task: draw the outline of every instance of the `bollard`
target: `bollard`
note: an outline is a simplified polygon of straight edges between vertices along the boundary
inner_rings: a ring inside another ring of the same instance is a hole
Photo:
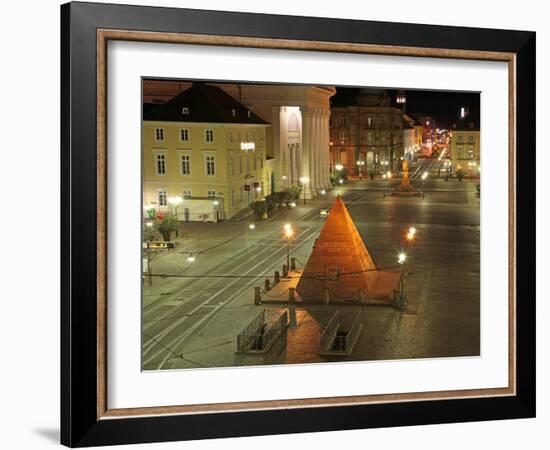
[[[289,288],[289,292],[288,301],[290,303],[294,303],[295,301],[295,289],[293,288]]]
[[[254,304],[256,305],[260,305],[261,303],[260,287],[255,287],[254,290]]]
[[[266,292],[270,290],[271,288],[271,283],[269,279],[266,279],[265,282],[265,290]]]
[[[292,329],[296,329],[297,327],[296,311],[296,307],[294,306],[289,306],[289,328]]]
[[[274,278],[274,284],[279,283],[280,279],[280,276],[279,271],[275,271]]]
[[[290,265],[290,269],[292,270],[296,270],[296,259],[297,258],[293,257],[291,259]]]
[[[324,289],[323,287],[322,303],[325,304],[329,304],[330,302],[330,296],[329,289],[325,287]]]
[[[288,275],[288,268],[286,264],[284,264],[282,268],[283,277],[286,278]]]

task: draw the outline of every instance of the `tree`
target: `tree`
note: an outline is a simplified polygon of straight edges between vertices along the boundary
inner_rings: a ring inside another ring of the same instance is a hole
[[[177,229],[178,225],[176,217],[173,215],[169,214],[160,219],[155,220],[154,225],[155,229],[159,231],[162,235],[164,241],[170,241],[172,231],[174,231]]]

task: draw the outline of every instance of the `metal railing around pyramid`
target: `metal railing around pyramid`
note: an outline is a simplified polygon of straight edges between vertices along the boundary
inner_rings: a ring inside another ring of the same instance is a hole
[[[354,223],[342,199],[339,195],[334,203],[306,264],[296,288],[302,302],[307,303],[341,303],[358,302],[375,299],[379,299],[383,303],[391,303],[394,291],[399,287],[400,272],[386,271],[377,268]]]

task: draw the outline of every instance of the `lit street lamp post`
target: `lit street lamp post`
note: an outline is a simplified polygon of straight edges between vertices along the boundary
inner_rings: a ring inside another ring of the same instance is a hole
[[[409,242],[411,249],[411,270],[414,262],[414,243],[416,235],[416,228],[414,227],[410,227],[407,234],[407,238]]]
[[[365,164],[365,161],[359,160],[358,159],[357,163],[359,175],[359,179],[362,180],[362,169]]]
[[[284,225],[285,235],[287,239],[287,256],[286,261],[287,271],[290,266],[290,238],[292,237],[293,233],[292,226],[288,223]]]

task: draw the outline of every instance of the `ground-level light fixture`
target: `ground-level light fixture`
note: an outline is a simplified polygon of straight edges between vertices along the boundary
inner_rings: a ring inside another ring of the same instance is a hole
[[[290,204],[290,205],[292,208],[296,207],[296,202],[292,201]]]
[[[256,227],[254,223],[250,223],[248,227],[249,227],[250,230],[254,230]]]
[[[400,264],[404,264],[406,260],[406,254],[402,252],[398,254],[398,263]]]
[[[428,174],[428,172],[424,172],[421,177],[423,181],[424,180],[427,178]]]
[[[284,228],[285,232],[291,231],[292,229],[292,227],[290,223],[286,223],[285,225],[284,223]]]
[[[343,168],[344,168],[342,164],[336,164],[335,167],[336,170],[339,171],[343,170]]]
[[[339,184],[343,184],[344,180],[343,182],[343,179],[339,179]]]
[[[391,171],[388,171],[387,174],[387,178],[391,178],[390,179],[392,178],[392,174]]]
[[[187,261],[190,263],[194,262],[196,258],[194,255],[190,254],[187,257]]]
[[[326,194],[326,190],[324,189],[322,189],[320,193],[322,194],[320,195],[325,195]]]
[[[220,205],[219,204],[219,201],[218,200],[214,200],[213,204],[216,206]]]
[[[385,173],[382,175],[383,179],[386,179],[387,177],[387,176]]]
[[[282,180],[286,180],[287,178],[286,174],[285,176],[284,174],[282,177]]]

